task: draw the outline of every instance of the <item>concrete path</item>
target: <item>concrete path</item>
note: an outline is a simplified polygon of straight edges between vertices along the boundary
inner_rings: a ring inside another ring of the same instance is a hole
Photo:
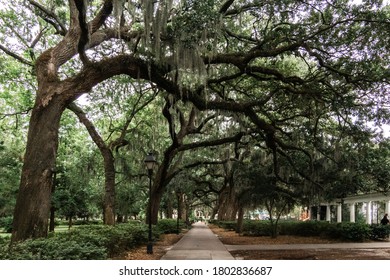
[[[180,241],[173,246],[161,259],[164,260],[234,260],[234,257],[230,254],[226,248],[218,238],[204,223],[199,222],[192,225],[192,229],[182,237]]]

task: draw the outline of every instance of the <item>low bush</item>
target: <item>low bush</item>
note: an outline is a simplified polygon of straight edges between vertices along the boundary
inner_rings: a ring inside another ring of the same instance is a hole
[[[305,236],[307,237],[312,236],[320,236],[324,235],[327,230],[328,226],[329,228],[329,223],[324,221],[311,221],[299,222],[295,222],[287,221],[289,222],[281,221],[279,224],[280,229],[279,233],[282,235],[286,235]]]
[[[8,217],[4,217],[0,218],[0,228],[3,228],[5,232],[10,233],[12,232],[13,220],[14,219],[10,216]]]
[[[372,225],[371,228],[371,236],[370,238],[374,240],[378,240],[385,239],[389,238],[390,234],[390,225]]]
[[[237,222],[235,221],[223,221],[213,220],[209,222],[218,226],[225,229],[230,231],[231,230],[236,230],[237,226]]]
[[[148,239],[148,230],[146,224],[119,224],[114,227],[103,225],[94,225],[80,226],[68,232],[65,236],[68,240],[74,240],[80,243],[87,240],[91,243],[97,246],[106,248],[109,257],[129,249],[133,248],[137,245],[146,243]],[[158,238],[159,234],[155,232],[154,239]]]
[[[342,223],[334,224],[330,224],[326,230],[326,236],[330,238],[343,240],[348,241],[360,242],[365,240],[370,239],[372,230],[368,224],[362,223],[356,223],[344,222]]]
[[[10,249],[9,244],[9,239],[0,239],[0,259],[14,259],[19,260],[23,259],[36,260],[98,260],[110,258],[136,246],[146,244],[148,239],[148,229],[146,225],[142,224],[120,224],[114,227],[101,225],[96,225],[80,226],[67,232],[51,233],[48,238],[43,238],[25,241],[14,244]],[[156,231],[153,238],[158,239],[158,234]]]
[[[178,230],[177,219],[162,219],[158,221],[158,223],[156,229],[159,233],[163,234],[178,233]],[[180,233],[183,228],[186,228],[186,224],[181,220],[179,220],[179,231]]]
[[[280,221],[277,228],[279,235],[312,236],[319,236],[327,238],[349,241],[360,242],[369,239],[380,239],[387,238],[390,233],[390,226],[370,226],[364,223],[351,223],[345,222],[336,224],[323,221],[307,221],[303,222],[293,221]],[[251,236],[268,236],[271,234],[272,230],[270,221],[248,220],[244,222],[243,230],[243,234]],[[232,221],[212,221],[212,223],[222,228],[229,230],[236,230],[236,222]]]
[[[106,248],[97,246],[91,243],[87,242],[81,244],[72,240],[63,240],[56,238],[39,238],[41,239],[27,240],[13,245],[11,250],[8,250],[6,259],[23,260],[27,259],[30,260],[102,260],[107,258],[107,253]]]
[[[77,227],[65,232],[54,233],[50,233],[48,238],[40,239],[28,240],[13,245],[11,250],[8,250],[9,240],[2,239],[0,246],[1,259],[40,259],[44,260],[49,259],[66,259],[70,260],[77,259],[83,260],[88,259],[105,259],[109,258],[140,245],[148,243],[148,226],[142,223],[125,223],[116,225],[115,227],[102,225],[85,225]],[[153,240],[157,240],[161,233],[171,233],[177,231],[177,225],[176,220],[161,220],[158,226],[153,228]],[[179,226],[184,227],[184,223],[180,222]]]
[[[244,222],[243,229],[243,233],[244,235],[253,236],[270,236],[272,232],[272,226],[270,222],[271,221],[259,221],[247,220]]]

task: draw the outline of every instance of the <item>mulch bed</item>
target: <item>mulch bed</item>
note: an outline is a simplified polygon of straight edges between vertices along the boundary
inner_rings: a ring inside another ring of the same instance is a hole
[[[264,250],[260,251],[254,250],[250,250],[232,251],[231,253],[236,259],[251,260],[390,260],[390,249],[326,249],[306,250]],[[319,237],[281,236],[274,238],[263,236],[259,237],[245,236],[240,235],[233,231],[228,231],[210,224],[210,229],[217,235],[224,244],[232,245],[269,244],[310,244],[339,243],[339,240],[332,240]]]
[[[153,244],[153,254],[147,254],[146,249],[146,245],[141,246],[137,247],[118,256],[113,259],[118,260],[159,260],[165,254],[167,250],[179,241],[184,234],[185,233],[178,234],[166,234],[162,235],[160,240]]]

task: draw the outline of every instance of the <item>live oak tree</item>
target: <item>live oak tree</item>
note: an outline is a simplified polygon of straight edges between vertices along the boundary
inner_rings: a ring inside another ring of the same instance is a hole
[[[150,103],[155,98],[155,93],[149,94],[147,90],[141,90],[139,94],[135,98],[135,100],[130,108],[125,114],[122,126],[112,128],[112,130],[117,130],[109,133],[109,137],[104,139],[82,108],[74,103],[70,104],[68,108],[75,113],[80,121],[86,128],[91,138],[97,146],[103,158],[105,179],[103,210],[103,218],[104,224],[111,225],[115,224],[116,209],[115,198],[116,179],[115,156],[115,151],[118,153],[119,148],[129,144],[127,134],[131,131],[130,126],[136,114]],[[119,94],[127,94],[118,83],[115,91],[124,91]],[[132,92],[127,92],[128,95],[132,95]]]
[[[61,118],[59,138],[59,146],[57,156],[55,173],[53,177],[52,199],[49,230],[55,231],[55,219],[62,218],[82,218],[87,220],[102,214],[104,191],[104,173],[100,171],[103,165],[98,149],[89,138],[88,133],[78,121],[77,117],[70,111],[65,111]]]
[[[105,0],[100,3],[77,0],[36,2],[31,0],[25,4],[25,15],[39,18],[34,22],[24,19],[37,36],[14,36],[21,41],[23,53],[13,46],[13,42],[3,38],[0,47],[3,51],[21,62],[34,67],[37,83],[36,99],[31,115],[24,162],[14,217],[13,241],[46,236],[52,180],[58,144],[58,133],[60,118],[66,107],[83,93],[91,91],[94,86],[116,75],[124,74],[136,79],[149,81],[183,102],[190,102],[199,110],[229,111],[241,114],[245,120],[253,123],[259,138],[272,152],[274,160],[281,156],[291,161],[295,153],[303,153],[308,163],[312,161],[311,154],[300,143],[300,124],[307,123],[311,128],[310,133],[314,140],[316,129],[324,119],[337,119],[340,126],[350,126],[356,118],[381,121],[389,109],[375,110],[387,102],[389,77],[387,68],[389,64],[389,10],[380,6],[382,1],[365,1],[360,5],[353,5],[346,1],[248,1],[238,2],[233,0],[221,1],[144,1],[140,3],[122,0]],[[20,25],[8,25],[1,27],[12,35]],[[7,12],[13,20],[18,11],[6,3]]]
[[[200,112],[192,105],[179,104],[178,100],[169,95],[165,97],[165,104],[162,112],[167,121],[170,140],[170,144],[162,151],[158,168],[154,180],[152,188],[152,199],[151,203],[152,213],[152,222],[157,224],[158,213],[161,200],[164,193],[168,185],[175,176],[187,169],[193,169],[208,162],[204,159],[200,159],[194,156],[190,156],[190,154],[197,153],[203,149],[208,149],[212,147],[224,146],[230,143],[238,142],[245,134],[240,129],[236,130],[226,131],[217,135],[212,129],[217,125],[216,119],[221,118],[221,122],[228,122],[222,115],[217,118],[215,114],[208,115]]]

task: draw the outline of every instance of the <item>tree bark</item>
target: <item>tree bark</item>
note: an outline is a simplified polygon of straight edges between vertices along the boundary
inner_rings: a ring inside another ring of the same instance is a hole
[[[48,222],[51,204],[51,196],[53,179],[58,143],[58,134],[61,115],[65,108],[65,103],[59,96],[54,96],[45,107],[37,97],[36,105],[32,112],[28,134],[26,151],[22,170],[20,186],[15,207],[14,216],[12,238],[12,242],[18,241],[30,238],[46,237],[48,229]]]
[[[103,205],[103,218],[104,224],[109,225],[115,225],[115,167],[114,162],[115,160],[112,152],[110,148],[106,145],[104,141],[97,131],[95,127],[92,123],[87,117],[85,113],[75,104],[73,103],[67,107],[76,114],[80,121],[86,128],[90,136],[94,142],[98,147],[103,158],[104,163],[105,181],[105,189]]]
[[[186,198],[185,200],[185,196],[186,197],[184,193],[180,193],[179,202],[179,206],[180,212],[179,219],[186,221],[187,217]]]
[[[165,190],[165,186],[163,189],[156,190],[153,188],[155,185],[155,183],[152,187],[152,192],[151,199],[152,197],[151,204],[151,221],[153,225],[156,225],[158,222],[158,217],[160,205],[163,194],[163,190]],[[147,220],[149,216],[150,215],[147,215]]]
[[[236,220],[236,216],[238,209],[237,204],[238,206],[238,200],[233,188],[231,186],[227,186],[221,193],[220,192],[219,199],[218,220],[225,221],[231,221]]]
[[[104,206],[103,204],[104,210],[104,220],[106,225],[115,225],[115,173],[114,158],[112,153],[110,149],[104,149],[104,151],[101,151],[104,159],[105,181],[105,185]]]
[[[173,217],[173,209],[171,196],[170,195],[167,199],[167,203],[166,216],[168,219],[172,219]]]
[[[49,232],[54,232],[55,226],[55,212],[56,210],[54,206],[52,205],[51,204],[50,211],[50,219],[49,228]],[[55,191],[56,183],[56,171],[55,169],[53,176],[53,180],[52,184],[53,184],[51,193],[52,195]]]
[[[238,215],[236,232],[240,234],[243,232],[243,228],[244,214],[244,209],[241,205],[241,207],[239,207],[238,211]]]

